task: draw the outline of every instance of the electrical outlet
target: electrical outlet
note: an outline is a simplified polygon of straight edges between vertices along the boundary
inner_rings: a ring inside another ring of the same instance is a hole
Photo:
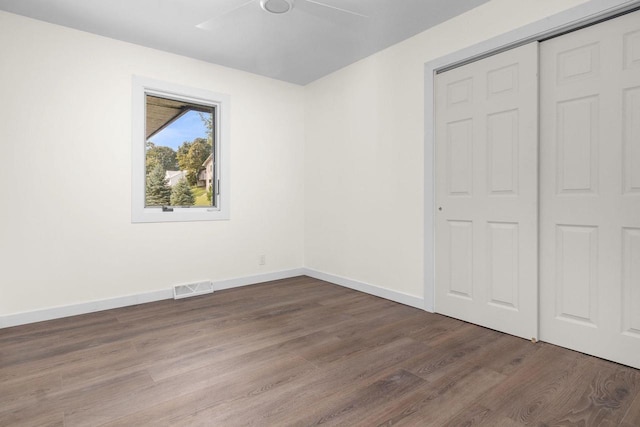
[[[266,265],[266,255],[262,254],[264,255],[260,255],[259,260],[259,265]]]

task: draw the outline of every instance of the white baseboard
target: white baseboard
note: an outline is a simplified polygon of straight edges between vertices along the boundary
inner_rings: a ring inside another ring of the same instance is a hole
[[[359,291],[383,298],[406,305],[424,310],[425,309],[424,300],[421,298],[400,292],[391,290],[351,279],[322,272],[304,267],[303,274],[308,276],[314,278]]]
[[[73,316],[101,311],[173,298],[173,288],[161,290],[145,293],[87,302],[32,311],[0,316],[0,329],[27,324]],[[220,290],[294,277],[304,275],[304,269],[299,268],[224,280],[213,282],[215,290]]]
[[[424,309],[424,300],[421,298],[354,280],[306,268],[298,268],[217,281],[213,282],[214,290],[220,290],[233,288],[300,276],[304,275],[366,293],[420,309]],[[0,316],[0,329],[5,328],[89,313],[146,303],[173,298],[173,288],[145,293],[87,302],[26,312]]]
[[[214,281],[214,290],[221,290],[256,284],[277,280],[290,278],[304,275],[304,268],[296,268],[298,269],[293,269],[274,272],[255,275],[219,281]]]
[[[84,314],[128,306],[140,304],[173,298],[173,289],[167,289],[140,294],[118,297],[102,300],[93,301],[32,311],[0,316],[0,329],[5,328],[44,321]]]

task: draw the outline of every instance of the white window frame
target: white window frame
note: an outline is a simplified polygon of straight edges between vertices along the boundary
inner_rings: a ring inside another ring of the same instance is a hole
[[[228,95],[190,87],[183,86],[133,75],[132,106],[132,166],[131,217],[133,223],[161,222],[180,222],[226,220],[230,219],[229,168],[229,137],[230,121],[229,117],[230,99]],[[158,207],[145,207],[145,178],[146,140],[145,136],[146,120],[146,94],[215,107],[214,140],[214,158],[216,162],[214,188],[215,206],[207,207],[172,207],[171,211]]]

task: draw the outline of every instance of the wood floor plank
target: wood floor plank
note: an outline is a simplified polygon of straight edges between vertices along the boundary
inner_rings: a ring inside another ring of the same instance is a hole
[[[492,416],[487,419],[488,424],[507,417],[518,423],[525,425],[532,425],[556,406],[561,404],[575,394],[576,390],[587,389],[590,373],[593,368],[587,359],[580,354],[571,352],[554,346],[541,343],[539,349],[521,365],[519,369],[506,376],[505,380],[488,391],[477,403],[488,407],[492,412]]]
[[[33,405],[29,407],[21,407],[17,409],[4,411],[0,412],[0,425],[5,426],[18,426],[41,427],[65,427],[63,411],[49,404],[41,405]]]
[[[404,338],[375,348],[368,352],[354,354],[349,358],[336,361],[327,369],[318,369],[312,375],[291,383],[272,396],[267,394],[260,399],[253,399],[240,406],[234,402],[208,411],[207,418],[220,425],[290,425],[302,414],[300,409],[318,405],[320,401],[329,408],[333,398],[339,404],[343,395],[352,395],[356,389],[373,383],[397,371],[398,367],[413,354],[425,350],[425,345],[408,338]]]
[[[548,408],[538,419],[540,423],[552,425],[605,425],[616,426],[621,424],[623,418],[632,404],[640,389],[640,373],[622,369],[618,365],[586,356],[582,356],[589,361],[591,366],[597,364],[599,368],[590,370],[589,388],[580,394],[571,394],[569,399],[566,399],[563,405],[559,405],[563,400],[557,395],[553,402],[553,408]]]
[[[640,421],[640,392],[635,398],[631,404],[625,415],[622,420],[621,427],[636,427]]]
[[[437,344],[429,343],[429,350],[417,355],[406,363],[405,368],[430,381],[434,381],[465,365],[472,364],[476,365],[475,358],[481,357],[493,349],[500,347],[500,340],[505,336],[485,328],[479,328],[468,324],[448,334],[448,340],[436,339]],[[472,329],[476,333],[473,335],[469,334]]]
[[[443,377],[425,387],[418,396],[410,396],[397,402],[393,410],[380,416],[376,415],[367,421],[375,424],[388,426],[395,425],[403,426],[420,425],[427,425],[440,426],[445,424],[474,402],[489,389],[493,387],[505,378],[502,374],[480,367],[470,367],[458,371],[447,377]]]
[[[24,405],[25,402],[32,401],[44,400],[53,393],[61,390],[62,386],[61,376],[56,373],[49,373],[45,371],[41,371],[24,380],[19,378],[9,381],[2,382],[1,407],[1,411],[8,411]]]
[[[341,397],[341,402],[333,405],[329,408],[323,408],[317,411],[321,406],[317,405],[305,415],[293,423],[300,425],[317,425],[321,424],[330,426],[341,425],[373,425],[366,417],[379,418],[378,412],[384,410],[390,405],[395,407],[395,403],[389,403],[420,388],[426,384],[425,380],[405,370],[399,370],[371,384],[356,390],[348,396]]]
[[[307,277],[300,276],[178,301],[168,300],[0,330],[0,426],[161,426],[165,425],[240,426],[296,426],[316,424],[360,426],[391,425],[424,426],[488,426],[563,425],[640,427],[640,371],[544,343],[534,343],[444,316],[433,314]]]
[[[443,427],[453,427],[464,426],[468,427],[486,425],[486,420],[492,411],[484,406],[475,404],[476,405],[471,405],[459,411],[457,415],[444,424]]]
[[[149,404],[141,406],[142,410],[130,411],[114,410],[121,416],[108,424],[125,426],[150,424],[157,425],[168,425],[183,419],[185,424],[195,417],[210,420],[206,411],[226,402],[241,401],[245,398],[256,398],[264,393],[268,393],[289,382],[313,372],[316,368],[308,362],[294,356],[262,360],[245,367],[239,365],[234,368],[229,366],[221,367],[212,366],[208,374],[204,375],[207,370],[194,372],[186,379],[173,378],[159,382],[157,387],[149,388],[141,392],[148,394]]]

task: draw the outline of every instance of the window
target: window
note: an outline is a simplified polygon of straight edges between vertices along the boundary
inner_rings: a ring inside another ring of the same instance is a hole
[[[175,85],[139,77],[133,77],[132,205],[132,222],[158,222],[220,220],[229,218],[229,163],[228,159],[229,109],[229,96],[198,89]]]

